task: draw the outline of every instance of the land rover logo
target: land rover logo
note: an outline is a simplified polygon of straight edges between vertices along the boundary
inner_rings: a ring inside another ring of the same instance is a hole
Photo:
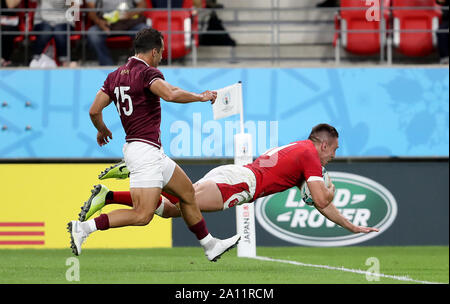
[[[257,220],[268,232],[283,240],[297,244],[311,246],[344,246],[359,243],[376,237],[389,228],[397,216],[397,205],[394,197],[387,189],[378,183],[368,178],[353,174],[340,172],[328,172],[336,188],[335,198],[333,202],[339,211],[350,221],[355,225],[362,226],[368,226],[378,228],[381,232],[365,234],[361,233],[355,234],[335,224],[324,217],[312,206],[307,205],[300,199],[300,192],[297,187],[266,197],[257,200],[255,207]]]

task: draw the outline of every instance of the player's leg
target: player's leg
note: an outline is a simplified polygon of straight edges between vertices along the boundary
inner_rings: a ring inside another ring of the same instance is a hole
[[[133,209],[120,209],[112,211],[108,214],[109,224],[109,228],[129,226],[143,226],[148,224],[152,219],[159,200],[161,192],[161,188],[153,187],[155,188],[131,188],[130,191],[133,203]]]
[[[128,206],[133,207],[133,203],[130,191],[109,191],[106,196],[106,198],[105,205],[114,204],[119,204]]]
[[[214,181],[209,180],[194,184],[195,198],[200,210],[203,212],[210,212],[219,211],[223,210],[223,200],[222,195],[217,185]]]
[[[83,222],[89,220],[95,213],[100,211],[104,206],[116,204],[133,207],[132,197],[130,191],[111,191],[105,186],[100,184],[94,186],[94,189],[90,191],[92,193],[88,200],[84,203],[79,214],[79,221]],[[181,213],[178,206],[175,205],[180,201],[177,197],[164,192],[163,192],[159,199],[155,213],[163,218],[180,217]]]
[[[164,188],[164,191],[174,195],[180,198],[180,208],[183,218],[188,226],[188,227],[196,224],[200,222],[203,218],[199,209],[195,201],[195,193],[194,188],[190,179],[185,173],[176,163],[174,168],[173,173],[169,181]],[[206,233],[207,229],[204,233],[208,234]]]
[[[216,239],[209,234],[205,221],[195,200],[195,193],[194,188],[190,180],[181,168],[174,163],[175,167],[169,181],[164,187],[164,191],[168,192],[177,196],[180,200],[180,207],[182,216],[190,231],[194,233],[202,246],[208,259],[215,262],[220,258],[222,254],[236,246],[240,239],[239,234],[224,240]],[[169,163],[174,162],[167,158]]]
[[[206,182],[198,183],[194,184],[195,198],[197,204],[201,212],[212,212],[219,211],[223,210],[223,203],[222,196],[215,182],[211,181],[204,181]],[[164,218],[176,217],[180,217],[181,213],[178,202],[177,198],[167,193],[163,192],[162,195],[162,213],[154,212]],[[170,198],[164,197],[166,196]]]
[[[81,252],[81,246],[86,238],[93,232],[99,230],[106,230],[110,228],[127,226],[142,225],[146,225],[151,221],[160,198],[161,190],[163,183],[163,179],[162,164],[163,158],[159,149],[147,144],[138,142],[124,144],[124,154],[127,165],[130,169],[130,192],[133,204],[133,209],[127,209],[115,210],[107,214],[102,214],[96,218],[85,222],[75,221],[71,221],[68,226],[71,237],[71,246],[74,253],[77,255]]]
[[[101,210],[104,206],[111,204],[119,204],[128,206],[133,207],[131,195],[129,191],[110,191],[105,185],[99,184],[94,186],[94,189],[91,190],[91,195],[87,201],[82,205],[78,220],[83,222],[89,219],[93,215],[97,212]]]
[[[227,183],[228,182],[233,181],[241,186],[243,180],[238,179],[241,178],[245,178],[241,175],[237,174],[230,174],[230,166],[221,166],[212,170],[203,178],[193,185],[195,193],[195,200],[201,212],[215,212],[224,210],[224,201],[222,193],[217,184],[217,182]],[[171,204],[163,205],[164,210],[163,217],[175,217],[179,216],[179,209],[175,206]],[[169,194],[163,191],[163,195],[168,196],[171,202],[175,204],[177,198],[172,196],[172,199]],[[235,194],[232,190],[233,186],[229,184],[228,196]],[[236,194],[242,191],[241,187],[236,187]],[[236,176],[233,180],[229,177],[234,175]]]
[[[109,224],[109,228],[128,226],[140,226],[148,224],[153,217],[156,208],[159,201],[164,178],[162,170],[163,166],[163,158],[160,150],[155,147],[145,143],[137,142],[133,142],[125,145],[123,151],[126,164],[130,171],[130,193],[133,205],[133,209],[126,209],[114,210],[108,214]]]
[[[81,252],[81,247],[87,237],[92,233],[98,230],[107,230],[111,228],[130,226],[138,226],[147,225],[152,219],[158,202],[160,198],[161,188],[153,187],[155,188],[131,188],[130,191],[133,202],[133,209],[123,209],[115,210],[107,214],[103,214],[93,219],[84,222],[78,221],[72,221],[68,224],[68,228],[71,238],[71,247],[74,254],[78,256]]]
[[[170,200],[163,196],[161,196],[161,204],[154,213],[164,218],[172,218],[181,217],[181,212],[179,208],[179,203],[175,204],[173,204]]]

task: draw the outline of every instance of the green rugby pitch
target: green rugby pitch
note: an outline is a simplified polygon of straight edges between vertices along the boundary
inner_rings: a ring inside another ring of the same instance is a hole
[[[152,284],[333,284],[396,284],[449,283],[449,246],[424,246],[422,247],[350,247],[328,248],[292,247],[257,247],[257,256],[271,258],[267,260],[237,258],[235,249],[227,253],[216,263],[208,262],[200,248],[185,247],[144,249],[86,249],[74,260],[70,249],[0,249],[0,284],[75,284],[79,283],[86,284],[110,283],[121,284],[137,283]],[[72,268],[75,261],[79,264],[79,281],[68,281],[73,278]],[[378,267],[380,275],[378,280],[374,280],[375,276],[367,277],[366,272],[373,273]]]

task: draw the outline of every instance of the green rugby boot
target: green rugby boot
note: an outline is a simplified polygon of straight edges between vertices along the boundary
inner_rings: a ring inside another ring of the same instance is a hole
[[[94,214],[99,211],[105,206],[106,196],[109,190],[106,186],[100,184],[93,187],[95,188],[91,190],[91,195],[89,199],[84,204],[81,208],[81,212],[79,214],[79,221],[83,222],[87,220]]]
[[[101,180],[113,178],[118,179],[124,179],[128,178],[130,173],[126,165],[124,160],[122,160],[122,161],[114,165],[113,165],[100,173],[98,177]]]

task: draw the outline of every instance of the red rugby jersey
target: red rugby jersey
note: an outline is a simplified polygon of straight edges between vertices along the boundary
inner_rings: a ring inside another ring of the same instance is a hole
[[[108,75],[101,90],[109,95],[116,106],[126,135],[126,142],[139,141],[154,145],[159,148],[161,147],[160,129],[161,115],[160,98],[151,92],[149,88],[153,81],[157,79],[164,79],[163,74],[156,68],[150,66],[144,61],[134,56],[129,58],[128,62],[117,69]]]
[[[300,188],[304,181],[306,181],[312,176],[312,180],[323,178],[322,173],[322,167],[318,153],[311,140],[306,140],[293,142],[287,145],[272,149],[266,152],[259,157],[252,163],[244,166],[253,171],[256,177],[256,190],[253,199],[284,191],[295,186]]]

